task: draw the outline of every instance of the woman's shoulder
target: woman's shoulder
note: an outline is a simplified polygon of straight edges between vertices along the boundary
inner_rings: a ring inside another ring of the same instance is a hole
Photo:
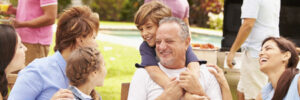
[[[293,80],[294,82],[294,80],[297,81],[297,86],[299,91],[300,89],[300,73],[296,74]]]
[[[297,80],[298,83],[298,93],[300,97],[300,76],[299,78],[300,74],[299,73],[297,74],[298,78],[297,77],[298,81]]]
[[[287,95],[286,96],[286,100],[290,100],[291,99],[296,100],[300,100],[299,96],[300,94],[300,74],[299,73],[295,75],[294,79],[293,79],[288,91]]]
[[[292,81],[291,86],[290,84],[290,89],[291,87],[294,88],[298,87],[298,92],[300,88],[299,89],[300,85],[300,73],[299,73],[295,75],[293,80]]]

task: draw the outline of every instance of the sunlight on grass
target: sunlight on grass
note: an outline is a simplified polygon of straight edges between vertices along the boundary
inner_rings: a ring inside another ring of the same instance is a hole
[[[96,90],[101,95],[103,100],[120,100],[121,83],[127,82],[131,82],[131,78],[134,73],[136,68],[135,68],[134,64],[138,62],[140,62],[140,57],[139,52],[136,48],[124,46],[107,42],[99,41],[98,39],[97,43],[99,44],[99,49],[104,58],[106,66],[107,72],[108,72],[106,77],[104,81],[104,86],[100,87],[97,87]],[[54,53],[53,49],[54,45],[51,45],[49,55],[55,54]]]
[[[103,100],[120,100],[121,83],[126,82],[130,82],[131,78],[134,73],[136,68],[134,66],[135,63],[140,62],[140,57],[139,52],[136,48],[124,46],[107,42],[98,41],[100,48],[100,50],[104,58],[106,65],[106,66],[108,73],[105,79],[104,85],[105,86],[96,88],[96,89],[101,95]]]
[[[123,25],[128,26],[126,25],[131,25],[135,26],[136,25],[132,22],[124,22],[110,21],[100,21],[100,28],[102,24],[103,25],[108,25],[113,26],[117,26],[121,25],[122,26]]]

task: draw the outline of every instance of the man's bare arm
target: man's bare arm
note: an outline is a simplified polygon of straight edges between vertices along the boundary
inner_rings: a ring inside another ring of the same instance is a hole
[[[45,13],[41,16],[35,19],[27,21],[21,22],[16,20],[15,19],[13,23],[16,28],[25,27],[37,28],[40,27],[51,25],[55,23],[55,21],[57,14],[57,5],[48,5],[50,6],[46,6],[42,7],[42,8],[44,12]]]
[[[227,57],[227,63],[230,68],[234,67],[233,66],[232,63],[233,57],[234,59],[235,54],[237,51],[245,41],[249,35],[255,23],[256,19],[252,18],[245,18],[243,23],[240,28],[237,36],[230,50],[230,52]]]

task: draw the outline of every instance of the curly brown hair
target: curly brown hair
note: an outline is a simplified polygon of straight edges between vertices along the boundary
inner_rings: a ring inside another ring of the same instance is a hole
[[[91,36],[96,33],[97,34],[98,33],[99,23],[99,17],[97,13],[92,12],[92,11],[89,7],[85,6],[79,6],[77,7],[73,7],[66,10],[61,14],[58,20],[57,26],[56,37],[56,44],[54,48],[55,51],[59,50],[60,51],[61,51],[69,47],[75,48],[74,47],[76,44],[76,38],[82,37]]]
[[[97,70],[100,70],[101,65],[100,65],[102,61],[101,62],[100,55],[101,55],[99,51],[97,49],[90,47],[81,47],[83,48],[79,48],[73,51],[70,56],[67,60],[66,74],[70,82],[70,84],[76,87],[80,86],[84,84],[89,81],[88,78],[90,74],[91,73]],[[96,94],[95,90],[93,90],[91,94],[91,95],[94,99],[99,97]]]

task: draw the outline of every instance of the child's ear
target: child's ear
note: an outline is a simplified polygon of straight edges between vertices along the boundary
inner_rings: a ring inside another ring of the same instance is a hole
[[[93,77],[96,77],[97,73],[98,72],[94,71],[89,74]]]

